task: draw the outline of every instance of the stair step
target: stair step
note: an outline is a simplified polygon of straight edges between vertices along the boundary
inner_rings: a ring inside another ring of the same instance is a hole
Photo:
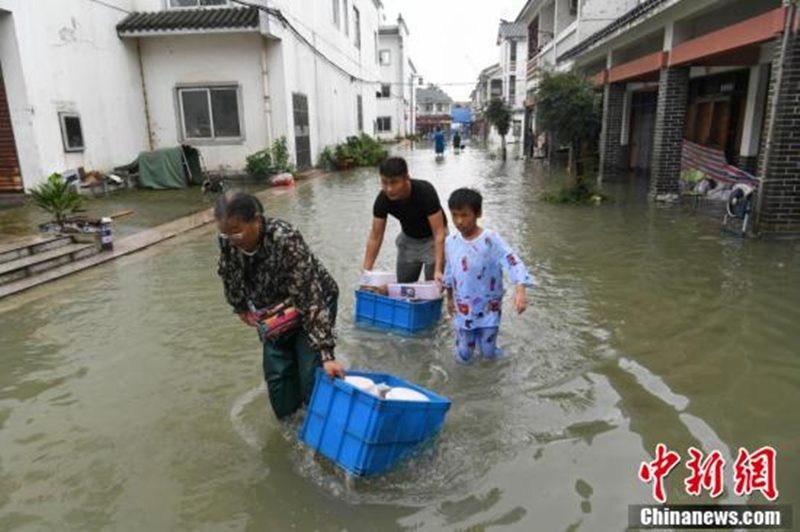
[[[49,251],[72,244],[72,239],[67,236],[50,236],[48,237],[40,236],[24,239],[0,246],[0,265],[37,254]]]
[[[56,267],[94,255],[99,251],[93,244],[77,244],[69,243],[47,251],[40,252],[14,260],[0,264],[0,285],[16,281]]]

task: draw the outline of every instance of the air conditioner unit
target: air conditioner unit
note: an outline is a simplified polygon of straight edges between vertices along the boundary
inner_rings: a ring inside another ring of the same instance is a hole
[[[572,15],[577,15],[578,13],[579,4],[579,0],[568,0],[569,4],[569,13]]]

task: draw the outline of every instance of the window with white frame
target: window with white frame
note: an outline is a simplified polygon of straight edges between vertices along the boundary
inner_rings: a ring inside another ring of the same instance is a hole
[[[380,134],[380,132],[391,132],[391,117],[377,117],[377,130]]]
[[[381,86],[381,90],[379,93],[379,97],[382,98],[389,98],[391,95],[391,85],[389,84],[382,84]]]
[[[168,0],[168,5],[170,9],[190,8],[213,7],[225,7],[230,5],[230,0]]]
[[[184,87],[178,88],[178,95],[183,139],[192,140],[227,140],[242,138],[239,103],[239,88],[234,85],[230,86],[194,87]]]
[[[84,151],[84,141],[81,122],[79,114],[75,113],[59,113],[59,119],[64,149],[67,152],[79,152]]]
[[[340,4],[339,0],[332,0],[332,13],[333,17],[332,20],[334,25],[338,28],[340,27],[340,16],[341,18],[340,9]]]
[[[379,55],[379,63],[382,65],[390,65],[391,63],[391,51],[387,49],[385,50],[380,50]]]

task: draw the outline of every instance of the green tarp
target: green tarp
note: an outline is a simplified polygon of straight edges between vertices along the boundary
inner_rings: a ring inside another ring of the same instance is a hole
[[[199,152],[193,147],[184,145],[176,147],[162,149],[146,152],[141,152],[138,157],[138,185],[143,188],[160,189],[173,189],[184,188],[190,184],[199,184],[202,180],[202,172],[199,159]]]

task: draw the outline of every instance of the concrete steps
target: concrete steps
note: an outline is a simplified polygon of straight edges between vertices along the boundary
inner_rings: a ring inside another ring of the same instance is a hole
[[[34,237],[30,239],[0,246],[0,286],[36,276],[51,270],[97,254],[99,250],[92,244],[75,244],[70,237]]]

